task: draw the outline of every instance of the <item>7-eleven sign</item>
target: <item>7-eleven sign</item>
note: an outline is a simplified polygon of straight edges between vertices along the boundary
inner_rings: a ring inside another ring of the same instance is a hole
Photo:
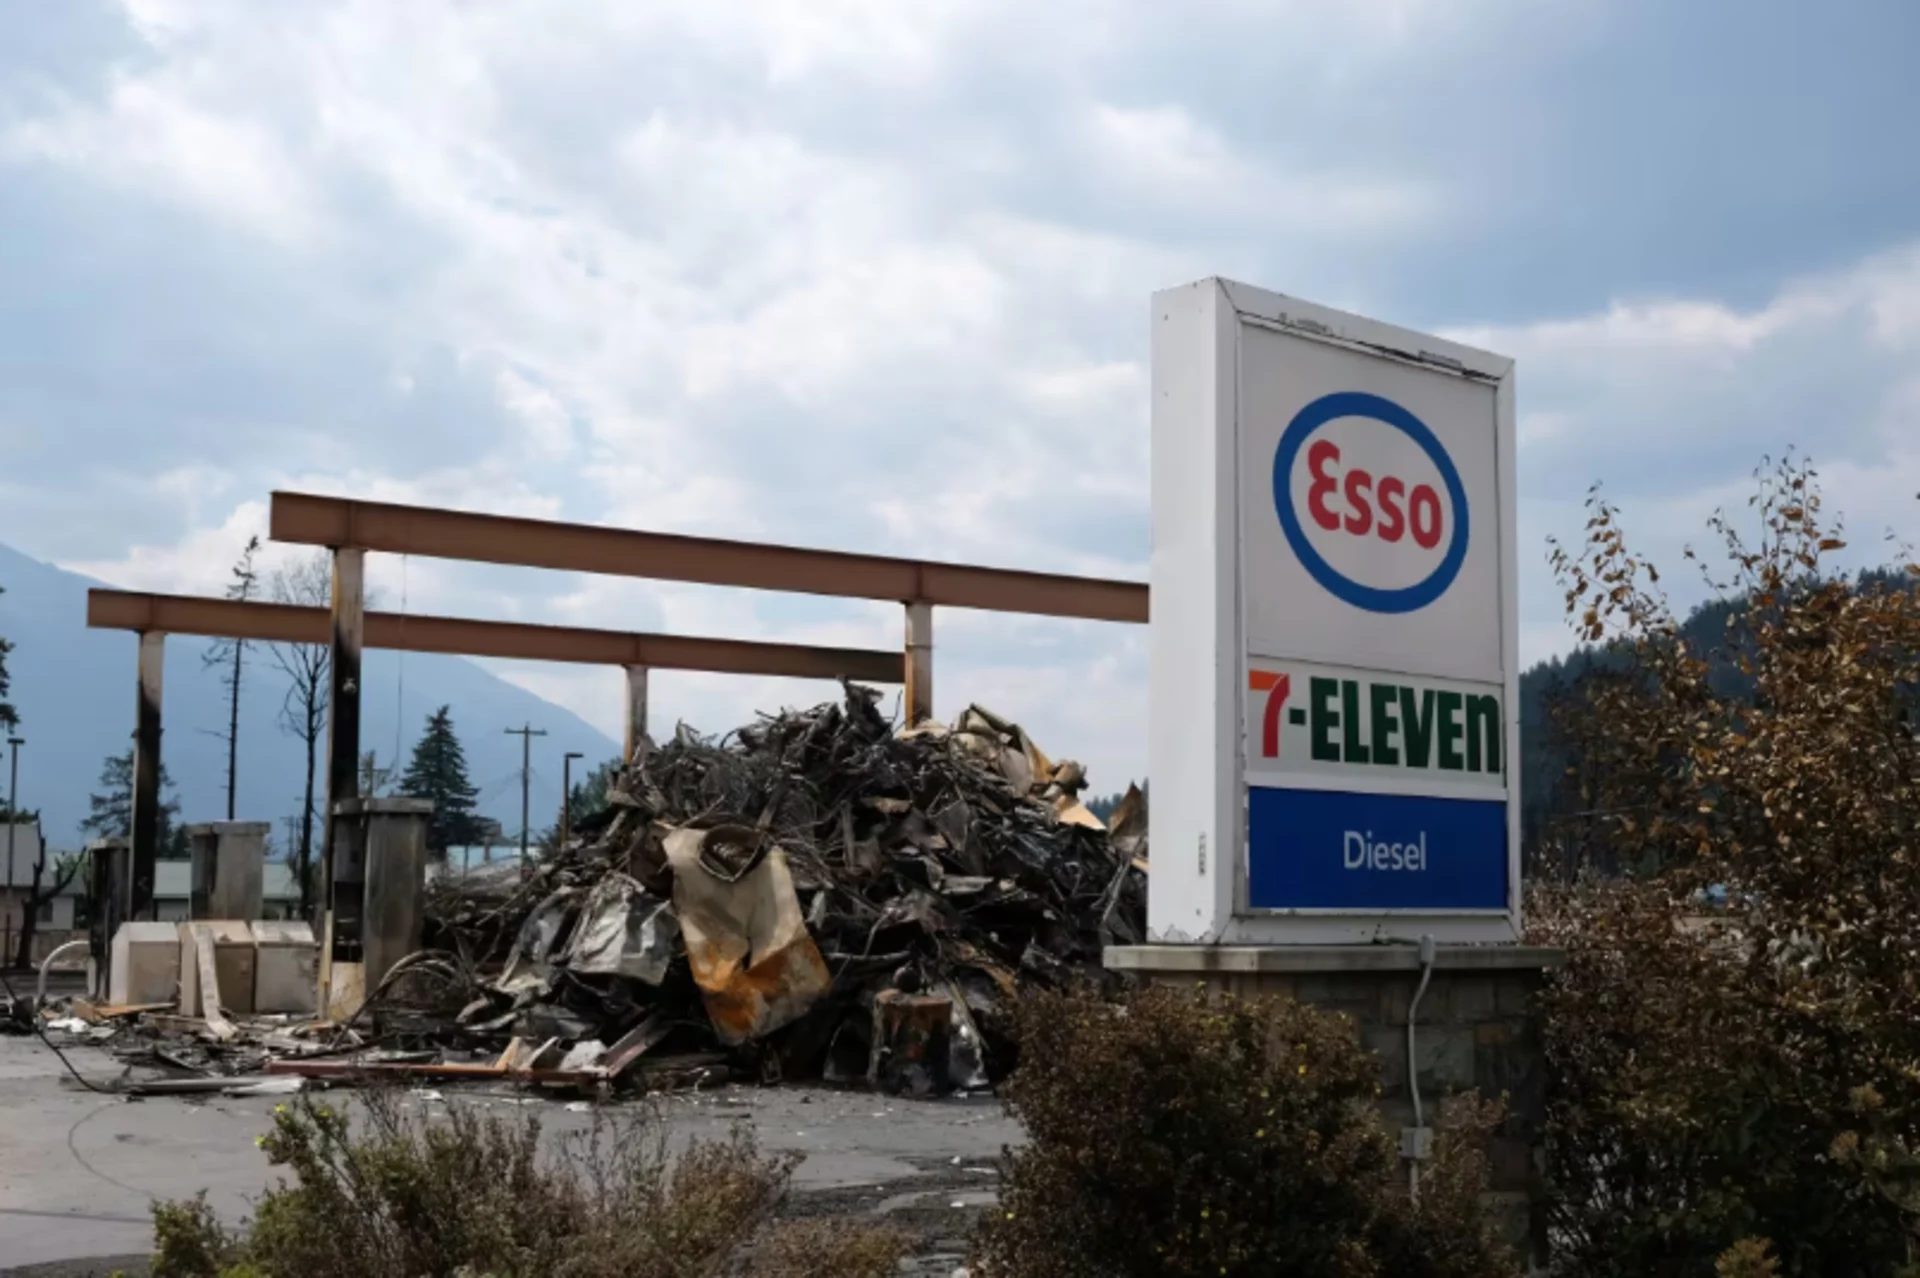
[[[1289,674],[1272,671],[1250,670],[1249,675],[1249,690],[1257,695],[1259,732],[1257,757],[1276,761],[1280,756],[1283,737],[1282,716],[1291,693],[1291,680]]]
[[[1450,791],[1463,787],[1505,791],[1505,724],[1500,686],[1289,662],[1248,669],[1246,715],[1246,766],[1255,771],[1310,772],[1342,777],[1421,776],[1445,783]]]

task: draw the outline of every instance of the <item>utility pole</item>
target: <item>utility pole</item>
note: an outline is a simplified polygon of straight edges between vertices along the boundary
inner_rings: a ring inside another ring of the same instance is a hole
[[[6,887],[9,900],[13,895],[15,884],[15,846],[16,832],[19,816],[17,805],[18,754],[21,745],[25,744],[24,738],[16,735],[6,738],[11,749],[10,779],[7,803],[7,872]],[[10,918],[7,933],[8,953],[11,954],[13,931]],[[0,965],[9,960],[0,956]]]
[[[528,723],[519,729],[504,729],[507,735],[521,735],[523,740],[522,795],[522,824],[520,836],[520,860],[524,868],[528,855],[528,830],[530,819],[529,797],[530,793],[530,746],[532,736],[547,736],[546,730],[533,730]]]
[[[563,757],[563,788],[560,825],[560,846],[564,848],[570,840],[571,789],[570,774],[571,761],[585,757],[580,752],[566,752]]]

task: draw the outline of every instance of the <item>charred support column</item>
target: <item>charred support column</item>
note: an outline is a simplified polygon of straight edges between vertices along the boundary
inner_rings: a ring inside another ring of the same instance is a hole
[[[905,666],[905,722],[910,727],[930,718],[933,713],[932,665],[933,657],[933,621],[932,604],[924,602],[909,602],[905,605],[906,623]]]
[[[161,815],[160,767],[164,657],[164,633],[143,631],[139,637],[138,664],[138,690],[131,801],[131,876],[128,909],[130,918],[141,919],[152,916]]]
[[[364,549],[347,547],[334,549],[331,628],[327,823],[321,859],[322,913],[320,933],[319,1004],[323,1011],[328,1007],[334,945],[335,863],[343,838],[352,839],[357,818],[339,812],[340,804],[359,799],[359,766],[361,662],[364,636]]]
[[[626,688],[626,757],[629,762],[652,743],[648,733],[648,701],[649,667],[635,664],[625,666]]]

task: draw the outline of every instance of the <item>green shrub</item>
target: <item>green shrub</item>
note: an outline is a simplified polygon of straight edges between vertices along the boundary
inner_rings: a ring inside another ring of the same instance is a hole
[[[539,1121],[529,1115],[506,1121],[455,1103],[432,1120],[407,1115],[393,1094],[370,1093],[357,1127],[341,1110],[304,1098],[275,1110],[273,1130],[260,1140],[272,1163],[289,1171],[292,1181],[266,1193],[246,1229],[225,1231],[201,1199],[155,1207],[157,1278],[702,1278],[746,1271],[754,1246],[786,1194],[792,1160],[762,1155],[744,1129],[724,1140],[694,1140],[675,1156],[667,1150],[664,1129],[644,1110],[625,1118],[597,1116],[591,1128],[543,1148]],[[873,1278],[875,1256],[898,1244],[891,1232],[844,1225],[805,1253],[820,1278]]]
[[[222,1228],[203,1191],[190,1200],[154,1204],[152,1210],[156,1242],[156,1252],[150,1270],[152,1278],[205,1278],[222,1273],[235,1253],[236,1241]]]
[[[1477,1202],[1484,1175],[1474,1147],[1494,1115],[1476,1106],[1464,1116],[1472,1132],[1445,1132],[1417,1207],[1409,1201],[1395,1144],[1373,1112],[1379,1068],[1344,1018],[1289,1001],[1222,998],[1153,987],[1114,1005],[1090,996],[1038,994],[1022,1008],[1022,1064],[1010,1080],[1006,1096],[1030,1143],[1005,1155],[1001,1203],[984,1217],[975,1247],[980,1272],[995,1278],[1204,1278],[1299,1275],[1303,1278],[1487,1278],[1515,1272],[1515,1260],[1498,1244]]]

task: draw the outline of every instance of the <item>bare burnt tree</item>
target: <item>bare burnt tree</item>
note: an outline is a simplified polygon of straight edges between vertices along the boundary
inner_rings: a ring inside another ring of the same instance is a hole
[[[54,864],[52,880],[48,881],[48,851],[45,839],[40,839],[38,857],[33,865],[31,881],[23,909],[14,962],[16,968],[31,968],[34,964],[33,948],[39,920],[38,915],[43,906],[66,890],[78,872],[81,862],[78,856],[63,857]]]
[[[227,683],[228,721],[225,731],[214,733],[227,745],[226,804],[226,820],[235,820],[236,804],[239,712],[245,657],[252,643],[244,639],[226,638],[212,641],[203,657],[203,667],[221,669]],[[223,594],[230,600],[245,601],[254,598],[259,584],[254,559],[260,548],[260,538],[256,535],[249,538],[240,558],[232,568],[232,580]]]
[[[269,659],[287,681],[279,717],[281,729],[301,743],[304,749],[303,791],[297,832],[290,832],[288,862],[297,882],[301,917],[311,912],[317,846],[315,828],[319,815],[316,798],[318,762],[326,739],[330,690],[330,648],[325,644],[272,644],[268,646]],[[331,554],[321,549],[278,568],[268,575],[265,592],[273,603],[329,609],[332,595]],[[365,602],[370,606],[377,601],[377,592],[368,590]]]
[[[282,730],[301,742],[305,752],[304,789],[297,831],[290,840],[289,861],[299,892],[299,914],[305,918],[311,910],[317,764],[326,729],[329,698],[330,649],[324,644],[270,644],[268,657],[287,680],[279,720]],[[272,602],[291,605],[328,607],[331,599],[331,567],[328,552],[319,551],[272,572],[266,585]]]

